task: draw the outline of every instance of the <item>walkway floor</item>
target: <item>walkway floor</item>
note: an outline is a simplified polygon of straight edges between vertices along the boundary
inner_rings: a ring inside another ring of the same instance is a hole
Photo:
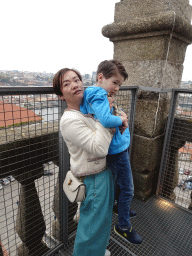
[[[140,233],[143,239],[143,243],[140,245],[135,245],[128,243],[114,233],[113,228],[114,225],[117,221],[117,216],[113,216],[113,223],[110,241],[108,248],[111,252],[113,256],[185,256],[192,256],[192,212],[179,207],[171,203],[166,200],[154,196],[151,199],[144,203],[136,199],[133,200],[132,205],[132,209],[137,210],[137,216],[131,219],[133,227]],[[71,256],[73,246],[74,238],[73,238],[66,249],[66,250],[61,252],[60,255]]]

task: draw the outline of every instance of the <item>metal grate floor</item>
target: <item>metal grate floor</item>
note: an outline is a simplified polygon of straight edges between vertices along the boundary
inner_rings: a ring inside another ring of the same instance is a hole
[[[140,245],[134,245],[127,242],[122,239],[114,233],[113,228],[117,221],[117,216],[113,216],[113,223],[111,231],[111,236],[108,248],[111,252],[112,256],[183,256],[192,256],[192,212],[189,211],[176,206],[176,205],[171,203],[166,200],[154,196],[145,203],[133,198],[132,205],[132,209],[137,210],[137,216],[131,219],[132,224],[135,230],[140,233],[143,239],[143,243]],[[57,255],[71,256],[73,248],[74,238],[72,238],[69,243],[69,245],[64,249],[66,250],[61,252]]]

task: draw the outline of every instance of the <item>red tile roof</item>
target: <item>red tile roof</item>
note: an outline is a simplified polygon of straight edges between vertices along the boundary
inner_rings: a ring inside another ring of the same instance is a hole
[[[26,109],[22,107],[17,106],[13,104],[11,104],[0,102],[0,127],[6,127],[10,125],[17,124],[22,122],[37,121],[41,120],[41,117],[37,115],[31,110]]]

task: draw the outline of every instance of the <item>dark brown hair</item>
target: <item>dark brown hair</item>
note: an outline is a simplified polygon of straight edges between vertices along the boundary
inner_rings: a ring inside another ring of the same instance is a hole
[[[81,82],[82,80],[81,74],[77,71],[78,70],[68,68],[64,68],[60,70],[54,75],[53,80],[53,87],[55,94],[62,96],[61,87],[62,77],[66,72],[71,71],[75,72],[79,78]]]
[[[124,66],[117,60],[111,59],[113,60],[105,60],[101,62],[98,66],[97,71],[97,77],[98,77],[98,74],[102,73],[106,79],[107,79],[111,77],[118,74],[118,73],[124,77],[124,82],[127,78],[128,80],[128,73],[126,71]],[[98,78],[97,78],[96,79],[98,82]]]

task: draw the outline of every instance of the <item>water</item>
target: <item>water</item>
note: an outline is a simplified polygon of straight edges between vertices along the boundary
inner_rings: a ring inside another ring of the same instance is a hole
[[[58,107],[53,107],[55,108],[50,108],[38,109],[34,110],[35,114],[36,114],[42,117],[43,118],[42,122],[57,121],[58,119]]]

